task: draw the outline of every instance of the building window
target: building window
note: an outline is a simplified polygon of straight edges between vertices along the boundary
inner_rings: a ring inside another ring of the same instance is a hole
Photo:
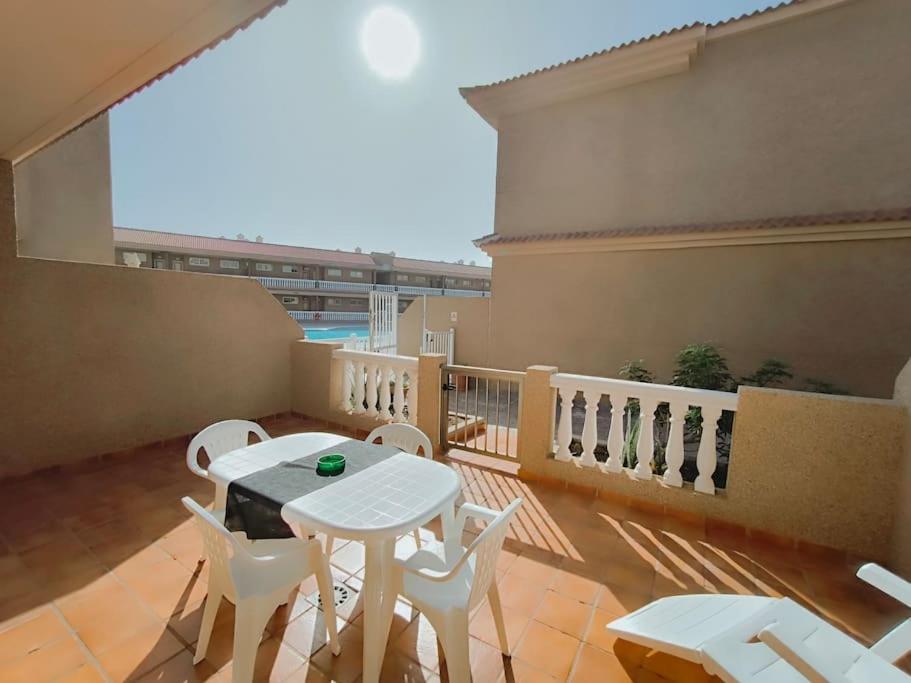
[[[298,296],[282,296],[282,304],[298,304],[299,300]]]
[[[287,264],[283,264],[282,267],[282,273],[298,273],[299,271],[298,266]]]
[[[182,271],[183,269],[183,265],[181,261],[177,260],[176,260],[172,262],[172,270],[177,271]]]
[[[488,281],[484,281],[483,284],[483,288],[485,289],[489,289],[490,285],[490,282]]]
[[[414,278],[415,282],[421,283],[425,283],[426,281],[426,277],[424,276],[415,276]]]
[[[223,269],[239,269],[239,261],[235,260],[221,259],[220,262],[220,267]]]
[[[142,264],[146,263],[148,259],[148,255],[146,253],[136,252],[123,252],[122,256],[124,263],[128,265],[130,261],[135,259],[138,263]]]
[[[326,301],[327,305],[331,306],[335,306],[340,304],[340,300],[335,298],[327,298]]]
[[[167,265],[166,264],[166,260],[162,258],[156,258],[153,263],[153,267],[156,269],[166,269]]]
[[[362,271],[359,271],[353,270],[349,272],[350,277],[355,278],[361,279],[365,276],[364,275]]]
[[[255,271],[266,272],[272,272],[273,268],[272,264],[266,263],[255,263]]]
[[[471,281],[469,280],[462,280],[462,285],[465,286],[471,286]]]
[[[326,271],[327,276],[332,277],[339,277],[343,274],[342,273],[341,269],[333,268],[328,268]]]
[[[364,302],[365,301],[353,298],[349,300],[349,304],[350,306],[359,307],[363,305]]]
[[[189,257],[188,262],[190,266],[203,267],[208,267],[210,263],[209,258],[205,257]]]
[[[408,280],[408,275],[406,274],[401,274],[401,273],[396,275],[396,281],[401,282],[407,282]]]

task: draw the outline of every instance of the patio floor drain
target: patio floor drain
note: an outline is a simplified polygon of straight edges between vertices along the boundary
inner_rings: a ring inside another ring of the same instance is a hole
[[[334,598],[334,605],[337,608],[345,604],[353,595],[353,591],[344,584],[334,584],[333,588]],[[317,591],[316,596],[316,603],[317,607],[322,608],[322,602],[321,597]]]

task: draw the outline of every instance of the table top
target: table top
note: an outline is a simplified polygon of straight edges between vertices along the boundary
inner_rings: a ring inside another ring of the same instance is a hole
[[[290,524],[352,540],[367,540],[387,538],[405,533],[429,521],[439,514],[442,508],[453,503],[460,490],[459,476],[451,468],[427,458],[401,453],[378,463],[370,468],[291,501],[282,507],[282,518]],[[218,458],[208,469],[209,478],[218,485],[226,487],[233,480],[286,461],[292,461],[331,447],[350,439],[339,435],[313,432],[283,436],[232,451]]]

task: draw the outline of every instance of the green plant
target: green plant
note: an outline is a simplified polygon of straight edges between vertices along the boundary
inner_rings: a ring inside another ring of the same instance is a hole
[[[653,383],[655,378],[654,374],[644,366],[644,360],[640,359],[633,361],[627,361],[624,365],[620,367],[619,372],[620,376],[631,381],[647,383]]]
[[[717,347],[708,343],[686,345],[676,356],[676,367],[672,380],[673,385],[704,389],[726,391],[733,389],[735,385],[733,378],[728,368],[726,359],[722,356]]]
[[[806,378],[805,383],[804,390],[811,392],[825,394],[850,395],[850,392],[844,389],[825,381],[811,378]]]
[[[773,358],[763,361],[757,370],[751,375],[741,377],[740,384],[762,387],[774,386],[782,384],[785,380],[793,378],[792,368],[786,362]]]

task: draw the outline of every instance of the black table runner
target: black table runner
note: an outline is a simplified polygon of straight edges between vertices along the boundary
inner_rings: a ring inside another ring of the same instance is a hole
[[[289,538],[295,535],[281,516],[282,507],[289,502],[365,470],[401,452],[398,448],[349,440],[293,461],[283,462],[240,478],[229,483],[227,490],[225,525],[227,530],[245,532],[249,540]],[[346,459],[346,468],[341,474],[329,476],[316,473],[317,458],[331,453],[342,453]]]

